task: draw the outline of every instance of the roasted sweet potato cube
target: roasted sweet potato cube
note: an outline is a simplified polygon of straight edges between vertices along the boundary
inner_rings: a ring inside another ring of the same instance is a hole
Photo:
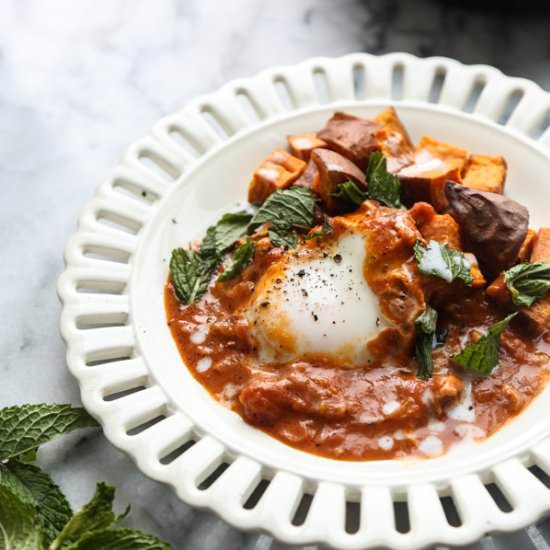
[[[467,160],[468,155],[465,150],[436,140],[428,136],[423,136],[416,147],[414,157],[414,164],[401,169],[398,174],[403,186],[404,199],[410,204],[420,201],[430,202],[437,211],[444,211],[448,205],[444,190],[446,180],[461,182],[461,175]]]
[[[318,138],[326,142],[326,148],[336,151],[353,162],[363,170],[367,169],[369,156],[373,152],[381,149],[377,134],[382,129],[381,125],[368,119],[358,117],[337,111],[327,122],[324,128],[317,133]]]
[[[338,184],[350,180],[362,187],[366,187],[366,179],[364,173],[352,162],[340,154],[328,149],[319,148],[312,150],[311,159],[315,164],[319,173],[319,177],[313,183],[312,188],[321,198],[329,212],[335,212],[337,204],[333,194],[336,190]]]
[[[287,139],[290,151],[296,157],[307,162],[310,158],[311,151],[315,148],[325,147],[326,143],[322,140],[318,138],[316,133],[312,132],[310,133],[289,135]]]
[[[382,130],[377,133],[377,138],[380,144],[382,151],[386,157],[387,161],[387,168],[389,172],[396,173],[401,169],[413,163],[414,159],[414,146],[394,107],[389,107],[374,117],[374,121],[378,123],[382,126]]]
[[[479,190],[502,194],[504,190],[507,168],[506,162],[503,157],[495,156],[471,155],[469,158],[464,170],[462,184],[468,187]]]
[[[541,262],[550,262],[550,227],[544,227],[546,228],[541,228],[535,238],[532,249],[530,260],[532,263]]]
[[[536,302],[530,307],[521,309],[515,320],[517,325],[532,335],[540,335],[550,327],[550,295],[547,295]],[[532,263],[543,262],[550,262],[550,227],[540,229],[535,239],[530,260]]]
[[[532,229],[528,229],[527,234],[522,244],[518,253],[518,262],[524,262],[528,261],[531,257],[532,252],[536,236],[537,236],[537,232]]]
[[[248,194],[248,199],[251,204],[262,204],[270,194],[277,190],[289,187],[302,173],[305,169],[306,163],[283,150],[278,149],[270,153],[262,163],[257,168],[249,185]]]

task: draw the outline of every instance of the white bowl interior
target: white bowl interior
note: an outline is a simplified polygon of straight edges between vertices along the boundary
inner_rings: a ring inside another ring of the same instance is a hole
[[[278,118],[234,137],[203,157],[198,164],[178,181],[176,189],[165,197],[145,231],[135,258],[130,287],[131,310],[139,347],[156,381],[170,397],[174,407],[185,412],[202,431],[220,439],[233,453],[247,455],[270,467],[296,473],[308,479],[337,481],[349,485],[389,485],[397,488],[419,481],[436,481],[483,469],[498,460],[520,454],[550,431],[548,412],[550,389],[546,390],[520,415],[484,442],[459,445],[445,456],[427,460],[405,460],[354,462],[338,461],[314,456],[289,447],[248,425],[237,415],[216,402],[192,376],[183,363],[167,326],[163,302],[163,292],[171,250],[203,235],[208,225],[215,222],[220,215],[244,200],[250,175],[255,167],[272,148],[285,146],[287,134],[316,130],[321,127],[332,112],[338,109],[364,116],[373,116],[389,103],[380,101],[363,101],[315,108]],[[550,158],[539,146],[494,123],[440,106],[404,102],[397,105],[399,114],[415,142],[423,133],[465,148],[471,152],[504,156],[508,164],[506,193],[529,208],[531,216],[530,226],[536,228],[546,224],[550,192],[547,180],[550,169]]]

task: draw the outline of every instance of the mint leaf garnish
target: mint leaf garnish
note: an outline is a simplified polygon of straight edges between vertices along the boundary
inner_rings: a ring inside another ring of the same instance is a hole
[[[550,263],[521,263],[516,265],[504,272],[504,280],[511,295],[514,304],[520,306],[530,306],[538,299],[544,296],[550,288]]]
[[[0,548],[3,550],[42,550],[43,546],[42,543],[41,528],[38,516],[34,505],[31,500],[22,498],[13,489],[10,485],[4,483],[4,476],[0,480]]]
[[[314,193],[310,189],[300,186],[295,186],[288,189],[276,191],[270,195],[253,217],[249,225],[249,229],[253,230],[265,223],[270,223],[269,236],[274,245],[294,248],[299,241],[295,229],[308,230],[313,226],[315,218],[314,214],[316,202]]]
[[[453,250],[435,240],[430,240],[425,247],[421,241],[416,241],[414,248],[414,255],[420,271],[425,274],[439,277],[449,283],[458,278],[462,280],[466,285],[471,285],[473,278],[471,274],[471,266],[469,262],[461,251]]]
[[[214,225],[209,227],[200,247],[200,255],[205,259],[212,258],[217,262],[221,259],[221,255],[234,244],[237,240],[243,236],[253,215],[245,211],[224,214],[220,220]]]
[[[91,531],[110,527],[115,522],[116,518],[112,508],[115,492],[115,488],[106,484],[101,482],[96,485],[96,491],[92,500],[71,518],[51,545],[49,550],[56,550],[62,547],[67,541],[75,541],[82,537]]]
[[[233,278],[240,274],[243,270],[252,260],[256,251],[256,247],[251,238],[247,236],[245,242],[239,246],[235,252],[232,263],[218,278],[219,281],[224,282]]]
[[[6,465],[0,465],[0,483],[11,486],[12,491],[24,502],[30,502],[35,508],[42,528],[43,542],[47,545],[55,538],[72,515],[72,510],[67,500],[59,488],[52,480],[49,475],[36,466],[11,460]]]
[[[95,427],[99,425],[84,409],[67,405],[51,405],[41,404],[16,406],[0,409],[0,461],[26,454],[37,447],[61,435],[83,427]]]
[[[121,528],[96,531],[86,534],[83,538],[67,547],[66,550],[166,550],[170,550],[170,545],[166,544],[155,537],[133,529]]]
[[[170,262],[170,272],[178,300],[185,304],[192,304],[206,291],[215,265],[210,262],[205,261],[198,252],[188,249],[178,248],[173,250]]]
[[[436,330],[438,314],[436,310],[428,306],[427,309],[416,319],[415,324],[416,333],[415,336],[415,355],[417,363],[417,377],[425,380],[429,379],[432,375],[433,366],[432,353],[433,348],[439,343],[436,337]]]
[[[458,354],[452,357],[454,361],[463,367],[469,369],[474,370],[481,374],[488,375],[498,366],[498,358],[500,346],[500,336],[516,313],[513,313],[500,321],[490,326],[487,333],[474,343],[468,345]]]
[[[398,177],[387,171],[387,166],[386,159],[383,153],[378,151],[370,154],[366,177],[367,179],[367,189],[368,197],[377,200],[387,206],[397,208],[402,207],[401,198],[401,184]]]
[[[360,206],[370,195],[362,189],[355,183],[348,179],[348,181],[338,184],[335,192],[331,195],[338,199],[342,200],[355,206]]]

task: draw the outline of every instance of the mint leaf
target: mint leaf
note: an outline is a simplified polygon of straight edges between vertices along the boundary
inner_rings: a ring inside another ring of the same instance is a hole
[[[134,529],[121,529],[92,531],[76,542],[67,547],[66,550],[165,550],[170,550],[171,546],[153,536]]]
[[[29,500],[21,499],[12,489],[9,485],[3,484],[3,477],[0,483],[0,549],[5,550],[42,550],[42,539],[40,529],[40,523],[33,503]]]
[[[295,186],[285,190],[278,190],[271,194],[256,213],[250,222],[249,229],[253,230],[265,223],[270,223],[269,237],[274,245],[292,248],[297,245],[297,237],[295,229],[307,230],[313,226],[316,201],[314,193],[310,189],[300,186]]]
[[[217,264],[221,258],[222,254],[244,235],[247,229],[249,223],[253,215],[245,211],[240,211],[235,213],[227,213],[214,225],[208,228],[205,237],[201,243],[200,254],[203,259],[212,258]]]
[[[366,177],[367,179],[367,191],[369,198],[377,200],[387,206],[397,208],[402,207],[401,198],[401,184],[398,177],[387,171],[387,166],[386,159],[383,153],[377,151],[370,154]]]
[[[543,297],[547,293],[550,288],[550,263],[521,263],[516,265],[504,272],[504,280],[515,305],[529,307],[539,298]]]
[[[360,206],[369,196],[369,194],[361,189],[358,185],[353,182],[349,180],[348,181],[338,184],[335,192],[331,195],[336,198],[344,201],[350,203],[355,206]]]
[[[72,517],[64,527],[61,532],[51,545],[49,550],[57,550],[63,546],[64,543],[76,541],[92,531],[106,529],[116,521],[116,517],[112,510],[115,492],[115,488],[106,484],[101,482],[97,484],[95,494],[91,501]]]
[[[33,504],[38,515],[42,530],[44,544],[48,545],[58,534],[71,517],[72,513],[71,507],[60,489],[51,479],[48,474],[44,472],[39,468],[33,465],[11,460],[5,465],[0,465],[0,482],[11,487],[13,492],[26,502]]]
[[[436,338],[436,328],[438,315],[436,310],[428,306],[427,309],[416,319],[415,324],[416,333],[415,336],[415,355],[418,367],[417,370],[417,377],[426,380],[432,376],[433,363],[432,354],[432,350],[438,342]]]
[[[245,242],[237,248],[234,255],[232,264],[218,277],[218,281],[224,282],[233,278],[240,274],[243,270],[252,260],[255,254],[256,246],[248,235]]]
[[[179,301],[185,304],[192,304],[201,296],[206,292],[215,264],[205,261],[198,252],[188,249],[178,248],[173,250],[169,266],[172,281]]]
[[[452,357],[455,362],[465,368],[473,370],[485,375],[490,374],[498,364],[498,358],[500,346],[500,336],[516,313],[513,313],[500,321],[490,326],[487,333],[474,343],[468,345],[458,354]]]
[[[16,406],[0,409],[0,461],[26,454],[37,447],[61,435],[83,427],[95,427],[99,425],[84,409],[67,405],[55,405],[39,404]]]
[[[425,247],[421,241],[417,240],[414,247],[414,255],[420,271],[425,274],[439,277],[449,283],[458,278],[468,285],[471,285],[473,278],[471,274],[471,265],[462,252],[450,249],[445,245],[431,239]]]

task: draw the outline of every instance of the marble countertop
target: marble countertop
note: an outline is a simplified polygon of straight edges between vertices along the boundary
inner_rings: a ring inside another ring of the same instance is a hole
[[[228,79],[247,76],[271,65],[293,63],[315,55],[335,56],[355,51],[378,53],[401,50],[420,55],[448,55],[469,63],[491,63],[509,74],[528,77],[550,90],[550,8],[536,8],[536,2],[463,2],[419,0],[279,0],[273,3],[266,0],[109,0],[0,0],[0,244],[0,315],[3,320],[0,335],[0,406],[26,402],[79,402],[77,386],[65,367],[64,347],[58,332],[60,308],[55,293],[55,282],[63,267],[62,254],[65,242],[72,233],[80,210],[132,141],[142,136],[158,118],[175,110],[196,95],[216,89]],[[133,503],[128,524],[152,531],[173,544],[174,549],[274,550],[285,547],[265,535],[240,533],[210,514],[194,510],[179,501],[170,489],[143,477],[129,459],[112,447],[98,430],[73,434],[42,449],[39,460],[66,492],[74,506],[79,506],[91,496],[96,480],[104,479],[118,486],[118,506]],[[526,548],[549,549],[550,521],[516,534],[484,539],[475,548]]]

